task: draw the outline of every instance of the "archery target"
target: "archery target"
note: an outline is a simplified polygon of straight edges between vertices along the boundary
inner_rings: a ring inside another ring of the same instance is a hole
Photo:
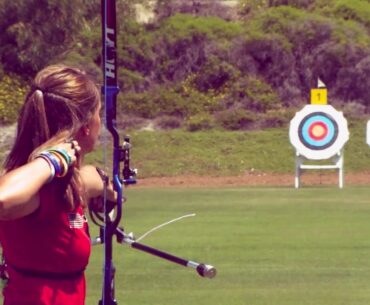
[[[370,119],[367,123],[366,132],[366,142],[370,147]]]
[[[349,138],[349,134],[346,120],[341,112],[336,111],[331,105],[306,105],[301,111],[297,112],[295,116],[290,123],[290,129],[289,131],[291,144],[296,148],[297,152],[308,159],[321,160],[330,158],[340,152],[340,151]]]

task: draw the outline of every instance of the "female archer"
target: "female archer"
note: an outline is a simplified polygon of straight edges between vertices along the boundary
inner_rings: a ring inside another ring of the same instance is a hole
[[[94,167],[84,165],[84,156],[93,150],[98,138],[101,125],[99,114],[101,106],[101,102],[99,90],[93,81],[81,70],[63,65],[54,65],[41,70],[36,76],[20,113],[15,142],[3,166],[4,172],[0,179],[0,241],[7,266],[9,279],[3,291],[5,305],[83,305],[85,300],[85,280],[84,273],[90,254],[90,239],[88,233],[87,221],[84,215],[88,201],[103,195],[104,187],[101,179]],[[109,188],[107,198],[114,201],[116,196],[113,190]]]

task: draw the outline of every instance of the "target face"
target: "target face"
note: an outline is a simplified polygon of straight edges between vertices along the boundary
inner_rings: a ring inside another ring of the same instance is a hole
[[[347,122],[342,113],[337,111],[331,105],[306,105],[301,111],[297,112],[290,125],[290,140],[292,144],[296,149],[298,153],[309,159],[319,160],[322,159],[327,159],[340,152],[340,151],[349,137]]]
[[[302,143],[307,147],[314,150],[321,150],[331,146],[336,140],[338,136],[338,126],[336,122],[333,118],[322,112],[317,112],[309,115],[304,118],[299,125],[298,135]]]
[[[366,132],[366,142],[370,147],[370,119],[367,123]]]

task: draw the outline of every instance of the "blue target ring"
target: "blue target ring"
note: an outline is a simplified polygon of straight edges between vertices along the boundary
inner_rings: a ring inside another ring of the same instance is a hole
[[[336,140],[338,136],[338,125],[336,121],[329,115],[323,112],[315,112],[308,115],[300,122],[298,130],[298,135],[300,140],[303,145],[310,149],[315,150],[322,150],[327,148],[331,146]],[[316,137],[312,131],[316,129],[320,130],[319,133]]]

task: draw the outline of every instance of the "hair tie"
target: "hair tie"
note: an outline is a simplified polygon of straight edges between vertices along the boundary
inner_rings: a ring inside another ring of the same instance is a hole
[[[39,95],[43,96],[43,92],[39,89],[38,89],[34,91],[34,95],[36,93],[37,94],[41,94]]]

